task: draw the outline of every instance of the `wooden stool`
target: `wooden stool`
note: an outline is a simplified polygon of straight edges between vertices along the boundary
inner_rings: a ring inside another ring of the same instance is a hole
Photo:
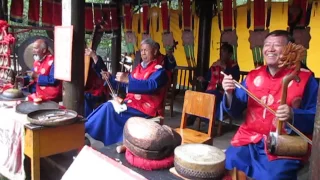
[[[25,125],[25,147],[24,152],[31,160],[31,176],[32,180],[40,180],[40,158],[45,157],[52,155],[69,151],[75,149],[77,149],[84,146],[84,138],[85,130],[84,121],[64,126],[50,127],[46,127],[29,124]]]

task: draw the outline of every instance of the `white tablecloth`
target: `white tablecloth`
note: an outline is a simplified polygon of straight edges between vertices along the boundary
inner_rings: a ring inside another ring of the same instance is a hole
[[[11,107],[9,106],[16,105],[11,102],[4,102],[0,101],[0,117],[1,115],[0,122],[0,173],[10,179],[19,180],[25,180],[24,163],[23,165],[24,157],[24,125],[28,123],[26,115],[20,114],[15,112],[15,106]]]

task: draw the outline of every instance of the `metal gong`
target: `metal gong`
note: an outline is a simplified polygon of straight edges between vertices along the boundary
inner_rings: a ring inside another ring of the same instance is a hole
[[[32,102],[28,101],[25,101],[16,106],[16,112],[23,114],[27,114],[38,110],[45,109],[59,109],[59,104],[55,102],[51,101],[46,101],[39,103],[41,104],[36,104]]]
[[[29,38],[22,43],[21,44],[18,48],[17,53],[18,51],[18,62],[20,65],[22,69],[22,72],[29,70],[30,70],[33,68],[33,64],[34,62],[32,50],[33,50],[33,44],[36,40],[41,39],[45,40],[46,41],[48,45],[49,50],[53,55],[54,49],[54,44],[53,40],[47,37],[43,36],[33,36]]]

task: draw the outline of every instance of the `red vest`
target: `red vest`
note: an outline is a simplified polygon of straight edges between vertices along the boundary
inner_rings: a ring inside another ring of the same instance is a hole
[[[165,56],[164,55],[160,53],[156,58],[157,64],[158,64],[164,67],[164,62],[165,64],[164,60]]]
[[[232,61],[227,62],[225,65],[220,63],[222,62],[219,60],[212,64],[212,65],[209,70],[210,70],[211,74],[211,77],[207,87],[207,91],[211,90],[215,90],[217,88],[217,84],[221,84],[224,77],[221,73],[221,71],[223,71],[227,68],[231,68],[237,64]]]
[[[36,87],[36,95],[44,100],[58,100],[62,98],[62,83],[59,81],[58,85],[54,86],[40,86],[37,82]],[[33,68],[34,66],[34,72],[40,75],[48,76],[50,74],[50,70],[52,65],[54,61],[54,59],[53,55],[47,55],[44,60],[40,62],[38,61],[34,61]],[[38,81],[37,79],[36,82]]]
[[[108,97],[109,93],[109,89],[104,86],[104,80],[103,80],[97,75],[95,71],[92,67],[93,62],[94,63],[91,59],[90,62],[90,68],[88,74],[88,79],[85,88],[85,92],[89,92],[90,93],[94,96],[99,96],[97,97],[104,96]]]
[[[158,115],[158,113],[163,107],[163,102],[166,90],[166,86],[163,86],[159,91],[155,92],[151,95],[147,94],[138,94],[128,93],[125,100],[127,101],[127,106],[131,107],[140,111],[150,116],[154,116]],[[142,68],[141,64],[140,64],[135,68],[131,74],[133,78],[140,80],[146,80],[155,72],[159,69],[163,67],[162,66],[158,64],[156,60],[149,63],[146,68]]]
[[[231,141],[232,146],[241,146],[246,145],[252,143],[258,143],[262,138],[266,138],[271,130],[273,133],[276,129],[276,117],[273,115],[262,106],[249,97],[247,106],[246,119],[244,123],[240,127],[235,135]],[[285,76],[293,71],[287,69],[279,71],[273,78],[267,70],[266,66],[262,66],[254,70],[249,73],[246,79],[246,83],[248,90],[254,94],[258,98],[263,102],[276,111],[276,110],[280,104],[280,100],[282,95],[281,88],[282,90],[282,80]],[[299,108],[301,103],[305,88],[309,78],[311,76],[311,72],[305,69],[300,69],[299,76],[301,80],[298,84],[296,81],[292,81],[289,83],[287,97],[287,104],[291,107],[295,108]],[[268,159],[287,158],[289,157],[279,157],[268,154]]]

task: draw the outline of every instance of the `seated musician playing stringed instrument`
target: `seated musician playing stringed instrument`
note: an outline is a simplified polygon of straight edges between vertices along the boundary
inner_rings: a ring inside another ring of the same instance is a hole
[[[127,95],[123,102],[118,100],[114,95],[114,99],[103,104],[88,116],[88,120],[85,125],[86,132],[93,138],[102,142],[106,145],[114,144],[123,140],[123,129],[126,122],[129,118],[134,116],[146,118],[158,116],[157,112],[162,108],[168,78],[165,70],[162,66],[158,64],[155,58],[155,42],[151,39],[146,39],[141,42],[140,47],[141,57],[143,61],[133,70],[131,74],[120,72],[116,73],[116,77],[111,76],[108,72],[102,72],[103,77],[109,86],[115,87],[116,82],[120,82],[123,86],[127,88]],[[110,87],[108,88],[113,89],[114,88]],[[113,94],[115,94],[112,89]]]
[[[104,80],[103,80],[101,75],[101,71],[107,71],[107,68],[103,61],[101,57],[96,55],[96,54],[92,49],[88,48],[86,49],[85,50],[85,55],[90,57],[91,58],[87,81],[85,87],[85,96],[84,100],[85,108],[85,117],[92,113],[95,108],[96,104],[100,102],[104,102],[108,99],[107,97],[109,96],[109,92],[108,88],[104,86]]]
[[[292,68],[282,67],[280,59],[283,59],[285,53],[283,52],[286,46],[290,41],[291,37],[287,31],[277,30],[268,34],[264,42],[263,50],[263,54],[266,64],[250,72],[241,85],[246,88],[259,99],[264,103],[276,111],[275,116],[258,103],[248,96],[244,90],[236,87],[231,75],[225,75],[222,84],[223,88],[225,92],[222,103],[224,110],[235,117],[239,116],[244,109],[247,108],[246,118],[231,141],[231,145],[226,151],[226,169],[231,170],[235,168],[243,172],[249,177],[261,180],[292,180],[297,179],[297,172],[302,165],[303,160],[308,157],[288,157],[271,155],[266,150],[266,138],[271,130],[275,132],[277,121],[289,122],[300,131],[307,135],[311,135],[313,132],[314,121],[316,109],[316,100],[315,95],[317,94],[318,84],[310,71],[302,68],[298,71],[298,75],[301,81],[291,81],[288,86],[288,91],[286,100],[286,104],[280,104],[281,92],[281,83],[283,78],[294,71]],[[293,131],[287,125],[282,128],[283,133],[293,134]]]
[[[158,63],[164,67],[167,71],[172,72],[173,70],[177,66],[175,58],[173,54],[174,50],[174,47],[167,47],[166,50],[166,55],[163,55],[160,51],[160,44],[156,42],[156,56]]]
[[[215,119],[222,120],[223,120],[223,113],[220,107],[220,104],[222,100],[223,94],[223,90],[221,86],[222,81],[224,76],[220,74],[220,71],[223,71],[224,73],[232,75],[233,79],[237,81],[239,81],[240,77],[240,70],[239,66],[236,62],[231,59],[233,54],[233,46],[227,43],[223,43],[220,48],[220,57],[217,61],[212,64],[210,68],[205,77],[201,76],[197,77],[197,79],[201,84],[201,86],[206,87],[206,88],[205,92],[211,94],[215,95],[216,108],[215,115]],[[196,119],[196,117],[194,116],[189,116],[188,119],[188,125],[192,125]]]

